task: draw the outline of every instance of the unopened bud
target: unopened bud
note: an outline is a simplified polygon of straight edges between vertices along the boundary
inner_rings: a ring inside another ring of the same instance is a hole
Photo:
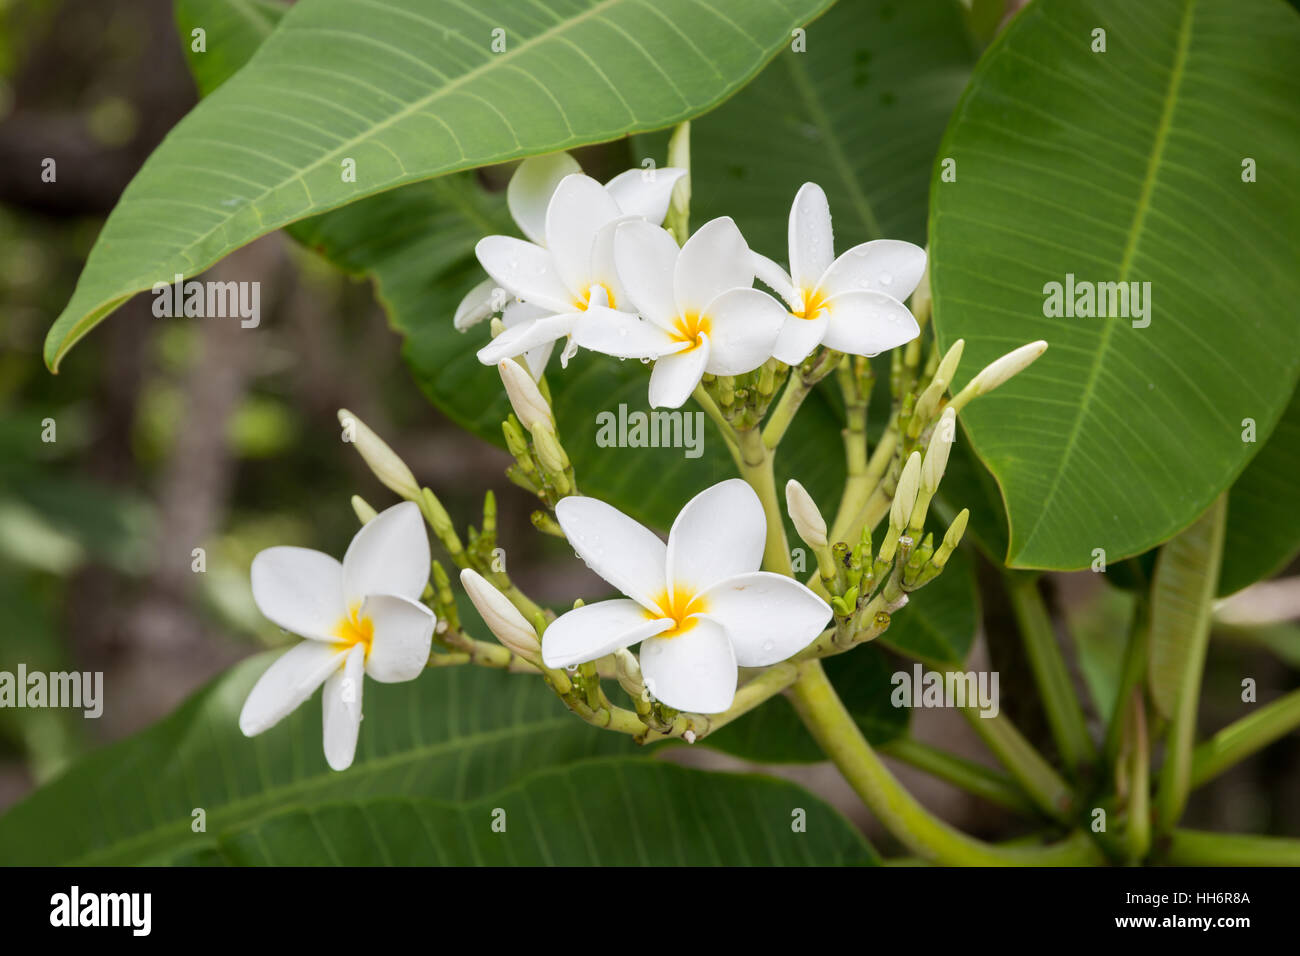
[[[913,452],[906,463],[899,478],[891,507],[890,523],[892,528],[900,531],[906,528],[914,506],[919,489],[921,462],[920,452]]]
[[[510,600],[476,571],[466,568],[461,571],[460,580],[467,594],[487,626],[503,646],[521,656],[535,661],[540,651],[540,643],[534,629]]]
[[[1020,347],[994,361],[978,373],[971,384],[979,395],[987,394],[1029,366],[1048,348],[1047,341],[1040,340]]]
[[[827,529],[824,519],[812,498],[806,490],[798,481],[791,479],[786,486],[786,502],[789,515],[801,540],[811,548],[824,548],[827,544]]]
[[[970,513],[968,509],[963,509],[954,519],[944,536],[943,540],[931,559],[931,565],[941,570],[946,564],[949,558],[962,539],[967,526]]]
[[[408,466],[394,453],[392,449],[358,418],[345,408],[338,411],[339,421],[350,435],[359,453],[370,469],[385,486],[407,500],[416,500],[420,498],[421,490]]]
[[[553,430],[539,429],[533,433],[534,445],[538,459],[549,472],[556,474],[561,474],[566,471],[570,464],[568,457]]]
[[[921,476],[921,488],[931,495],[936,490],[945,471],[955,433],[955,424],[956,414],[950,406],[943,413],[933,431],[923,462]]]
[[[624,647],[614,653],[617,681],[625,692],[635,699],[640,699],[645,689],[639,663],[634,655]]]
[[[555,425],[549,404],[545,400],[531,374],[518,363],[511,359],[504,359],[497,365],[508,397],[512,407],[521,424],[531,433],[540,428],[554,431]]]
[[[377,515],[377,511],[358,495],[351,496],[351,504],[356,515],[359,521],[362,525],[366,524]]]

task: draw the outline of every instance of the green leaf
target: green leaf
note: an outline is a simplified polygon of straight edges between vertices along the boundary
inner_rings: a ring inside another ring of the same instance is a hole
[[[505,790],[473,802],[454,804],[423,799],[362,799],[289,810],[221,835],[217,855],[224,862],[238,865],[634,866],[876,865],[880,861],[860,833],[834,809],[796,784],[764,777],[705,772],[657,762],[605,759],[539,772]],[[211,855],[176,862],[215,862]],[[802,818],[804,830],[793,828]]]
[[[925,244],[929,174],[945,127],[977,58],[957,4],[948,0],[843,0],[807,28],[807,52],[784,50],[752,84],[692,127],[692,221],[697,224],[722,214],[734,217],[752,247],[782,262],[786,261],[789,205],[801,184],[811,180],[822,186],[830,201],[837,252],[871,239],[885,237]]]
[[[1231,488],[1228,506],[1228,521],[1218,595],[1231,594],[1257,581],[1271,577],[1283,568],[1300,550],[1300,508],[1296,508],[1296,483],[1300,470],[1300,389],[1296,390],[1281,419],[1263,447]]]
[[[789,0],[748,8],[742,24],[705,0],[670,0],[650,6],[639,0],[578,0],[564,16],[543,5],[501,0],[431,6],[418,0],[306,0],[295,4],[249,62],[183,120],[145,164],[107,221],[72,298],[46,338],[46,361],[55,369],[68,348],[129,297],[179,273],[194,276],[230,252],[275,228],[400,185],[467,168],[662,127],[708,110],[744,84],[790,38],[792,29],[822,12],[831,0]],[[355,160],[356,182],[344,182],[345,160]],[[494,30],[506,46],[494,53]]]
[[[1216,591],[1223,545],[1226,507],[1221,497],[1198,521],[1163,547],[1158,558],[1151,593],[1148,682],[1152,698],[1161,714],[1169,718],[1190,699],[1193,707],[1200,681],[1211,622],[1212,604]]]
[[[1296,222],[1300,222],[1300,129],[1293,116],[1300,93],[1300,17],[1278,0],[1042,0],[1025,8],[982,58],[939,152],[955,160],[955,181],[944,183],[936,165],[931,210],[932,273],[936,327],[943,346],[965,337],[964,377],[1015,346],[1043,337],[1052,345],[1036,365],[962,413],[973,444],[1002,486],[1010,517],[1010,566],[1073,569],[1089,566],[1093,548],[1104,547],[1109,563],[1143,552],[1188,526],[1243,469],[1258,446],[1241,442],[1241,420],[1253,417],[1263,438],[1274,427],[1300,372]],[[1064,283],[1068,274],[1086,282],[1150,282],[1150,325],[1136,329],[1128,318],[1046,318],[1048,282]],[[1257,182],[1242,182],[1244,157],[1257,163]],[[1105,28],[1107,51],[1094,54],[1092,32]]]
[[[90,755],[0,817],[0,858],[10,864],[134,864],[210,848],[217,833],[276,811],[363,796],[388,795],[462,801],[499,790],[535,770],[592,756],[627,753],[636,749],[627,737],[590,727],[572,716],[540,681],[494,671],[452,667],[429,670],[413,683],[390,685],[367,681],[364,691],[364,717],[354,765],[342,774],[329,770],[323,758],[319,693],[278,726],[251,740],[239,733],[237,716],[250,687],[271,660],[270,654],[248,659],[198,693],[171,716],[142,733]],[[192,832],[194,809],[205,810],[207,832]]]
[[[216,89],[245,64],[261,43],[274,29],[289,8],[279,0],[175,0],[174,13],[183,50],[201,96],[206,96]],[[203,30],[203,51],[194,49],[196,42],[194,30]]]

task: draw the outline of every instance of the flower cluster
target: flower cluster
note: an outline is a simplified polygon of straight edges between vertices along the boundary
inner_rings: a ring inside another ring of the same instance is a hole
[[[477,354],[486,365],[521,356],[535,377],[541,376],[556,341],[567,339],[563,362],[579,347],[612,356],[654,362],[648,395],[652,407],[681,407],[705,375],[741,375],[771,359],[798,365],[819,346],[867,357],[907,343],[919,335],[919,324],[904,304],[925,271],[925,251],[905,241],[877,240],[858,245],[835,257],[829,204],[821,187],[808,182],[797,193],[789,216],[789,271],[751,249],[733,220],[722,216],[703,225],[679,248],[671,233],[660,227],[682,169],[628,170],[604,185],[581,173],[572,157],[562,153],[524,160],[509,183],[508,205],[526,240],[492,235],[478,242],[476,254],[490,278],[475,288],[456,311],[456,326],[463,329],[500,310],[505,329]],[[757,278],[781,298],[753,287]]]

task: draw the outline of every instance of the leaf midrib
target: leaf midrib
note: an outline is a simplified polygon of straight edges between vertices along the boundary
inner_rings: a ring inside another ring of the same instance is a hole
[[[1118,270],[1118,282],[1126,282],[1142,231],[1165,148],[1185,68],[1192,30],[1193,14],[1197,0],[1187,0],[1179,31],[1178,43],[1162,110],[1146,172]],[[1080,403],[1068,436],[1065,447],[1039,510],[1040,515],[1048,514],[1078,440],[1082,425],[1095,392],[1095,386],[1118,321],[1103,323],[1100,341],[1095,351]],[[1009,566],[1019,567],[1018,558],[1027,551],[1044,527],[1040,519],[1034,530],[1008,562]]]
[[[882,233],[870,201],[862,190],[855,173],[844,152],[840,140],[813,87],[801,62],[793,54],[785,58],[794,86],[807,107],[812,122],[822,131],[823,140],[827,145],[827,155],[835,171],[844,182],[854,206],[870,239],[879,239]]]

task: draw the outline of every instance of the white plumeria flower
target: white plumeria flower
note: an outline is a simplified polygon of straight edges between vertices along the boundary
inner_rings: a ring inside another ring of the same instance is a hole
[[[755,253],[756,276],[783,298],[790,309],[773,353],[778,360],[792,365],[803,361],[818,345],[853,354],[871,356],[906,343],[919,336],[919,325],[902,302],[912,294],[925,271],[926,251],[909,242],[883,239],[859,244],[835,258],[831,218],[826,194],[816,183],[805,183],[797,193],[791,208],[788,231],[790,275],[772,260]]]
[[[530,371],[540,378],[555,341],[569,334],[565,322],[536,323],[551,316],[586,312],[594,300],[605,308],[617,304],[607,252],[592,251],[601,226],[624,218],[642,218],[659,224],[667,214],[672,188],[686,171],[674,168],[626,170],[603,186],[581,174],[579,165],[566,152],[528,158],[516,170],[507,189],[507,202],[514,220],[529,242],[494,236],[479,244],[479,258],[492,277],[470,291],[456,311],[455,326],[462,330],[502,309],[503,303],[492,300],[499,286],[517,299],[505,307],[503,319],[510,337],[498,336],[483,362],[493,364],[503,358],[524,354]],[[514,351],[511,343],[523,339],[535,340],[540,344]],[[553,250],[553,261],[548,265],[538,250]],[[554,222],[549,220],[558,195]]]
[[[831,618],[831,608],[803,585],[784,575],[759,571],[766,532],[764,512],[757,496],[744,480],[731,479],[710,487],[687,503],[673,523],[666,546],[654,533],[611,506],[593,498],[572,496],[559,501],[555,514],[571,545],[592,570],[628,597],[585,605],[561,615],[542,634],[542,654],[545,665],[556,668],[592,661],[641,641],[640,664],[647,688],[659,700],[675,708],[698,713],[719,713],[731,706],[737,685],[737,666],[760,667],[783,661],[813,642]]]
[[[650,406],[679,408],[706,374],[735,375],[752,371],[769,358],[787,313],[770,295],[753,288],[755,259],[734,221],[724,216],[706,223],[679,249],[668,231],[641,221],[618,224],[614,249],[617,273],[631,305],[644,319],[621,313],[579,323],[574,338],[581,347],[623,358],[655,358],[649,389]]]
[[[418,599],[426,585],[432,561],[420,511],[413,502],[404,502],[382,512],[365,524],[350,543],[342,563],[322,552],[298,547],[274,547],[260,552],[251,563],[252,596],[263,615],[282,628],[306,639],[279,657],[254,685],[240,713],[239,726],[250,738],[276,725],[324,684],[323,709],[324,753],[331,768],[344,771],[353,761],[361,717],[363,675],[388,684],[416,679],[427,664],[436,618]]]

